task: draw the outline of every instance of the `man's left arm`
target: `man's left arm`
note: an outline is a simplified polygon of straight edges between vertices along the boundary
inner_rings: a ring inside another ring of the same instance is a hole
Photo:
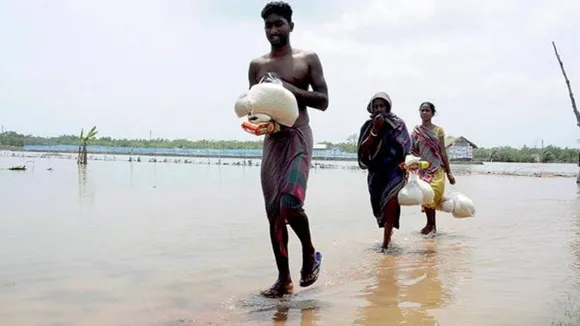
[[[324,111],[328,108],[329,101],[328,100],[328,91],[326,81],[325,79],[321,62],[317,54],[313,52],[308,54],[306,59],[309,67],[309,77],[312,88],[312,91],[303,90],[287,82],[284,82],[284,86],[294,94],[298,102],[310,107]]]

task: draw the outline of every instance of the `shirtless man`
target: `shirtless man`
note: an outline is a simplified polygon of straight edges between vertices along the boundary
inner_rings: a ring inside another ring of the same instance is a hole
[[[293,292],[293,285],[290,274],[288,256],[288,233],[286,222],[292,228],[301,242],[303,257],[300,286],[305,287],[312,285],[318,278],[322,256],[314,247],[311,237],[308,219],[303,209],[313,147],[312,131],[309,125],[308,106],[325,112],[328,106],[327,86],[320,61],[316,53],[291,48],[289,38],[294,26],[292,19],[292,8],[288,3],[275,1],[266,4],[261,13],[265,26],[266,36],[271,45],[270,52],[251,61],[248,74],[250,87],[256,84],[268,73],[275,74],[282,80],[284,87],[295,95],[299,106],[299,116],[292,128],[282,126],[280,131],[270,135],[266,135],[264,139],[261,174],[261,180],[269,226],[270,236],[278,271],[278,278],[270,288],[260,293],[267,297],[280,297]],[[308,91],[310,85],[313,91]]]

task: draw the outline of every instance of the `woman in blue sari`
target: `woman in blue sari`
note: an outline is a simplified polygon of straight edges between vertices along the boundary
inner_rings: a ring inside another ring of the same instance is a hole
[[[393,228],[399,229],[400,207],[397,198],[398,193],[405,184],[406,174],[403,164],[406,156],[411,151],[411,140],[404,121],[391,112],[392,103],[390,98],[385,92],[379,92],[373,96],[366,109],[371,115],[369,120],[364,123],[361,129],[358,144],[358,163],[361,169],[365,169],[369,172],[367,180],[373,214],[376,219],[379,228],[384,228],[383,249],[387,248],[390,242]]]

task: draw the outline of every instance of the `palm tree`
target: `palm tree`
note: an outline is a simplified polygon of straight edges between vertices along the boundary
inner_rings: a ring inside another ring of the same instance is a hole
[[[81,165],[85,165],[88,163],[87,152],[87,146],[89,142],[95,139],[98,132],[96,129],[96,126],[93,126],[85,136],[84,133],[84,129],[82,129],[79,138],[79,147],[77,160],[77,164]]]

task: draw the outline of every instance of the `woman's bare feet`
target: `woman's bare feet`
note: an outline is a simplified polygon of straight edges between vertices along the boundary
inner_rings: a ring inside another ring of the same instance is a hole
[[[436,231],[436,226],[432,224],[428,224],[421,230],[421,234],[425,235],[429,235],[429,234],[437,232]]]
[[[265,290],[261,291],[261,295],[268,298],[280,298],[286,295],[292,294],[293,292],[293,283],[290,281],[283,282],[279,280],[277,280],[271,287]]]
[[[383,240],[382,249],[388,249],[389,243],[390,245],[392,234],[392,226],[386,225],[384,227],[384,233]]]
[[[421,234],[426,235],[437,232],[436,231],[436,213],[434,209],[430,208],[424,208],[427,220],[427,223],[425,227],[421,230]]]

